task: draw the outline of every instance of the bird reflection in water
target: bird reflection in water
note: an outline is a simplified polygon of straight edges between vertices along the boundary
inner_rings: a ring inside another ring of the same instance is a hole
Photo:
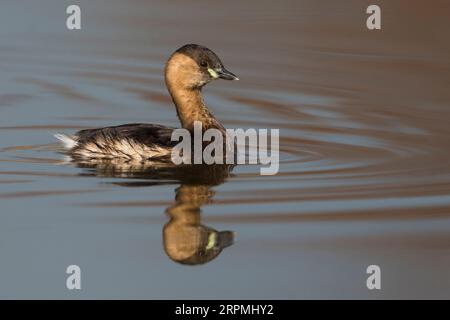
[[[114,184],[126,187],[138,187],[180,183],[180,186],[175,189],[175,202],[165,210],[170,220],[163,226],[163,244],[165,252],[173,261],[187,265],[195,265],[204,264],[214,259],[221,253],[223,249],[233,244],[234,240],[234,231],[218,231],[208,226],[203,225],[201,221],[202,215],[201,207],[211,201],[215,193],[212,188],[223,183],[230,175],[233,167],[229,165],[205,165],[171,166],[146,165],[142,163],[133,164],[128,162],[96,161],[76,162],[77,166],[86,170],[81,175],[108,177],[135,178],[141,181],[114,182]]]

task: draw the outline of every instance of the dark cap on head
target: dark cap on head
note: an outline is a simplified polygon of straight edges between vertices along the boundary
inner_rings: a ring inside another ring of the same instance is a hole
[[[226,80],[239,80],[239,78],[235,75],[226,69],[221,61],[217,55],[211,50],[204,46],[196,44],[187,44],[176,50],[176,52],[188,56],[194,60],[198,65],[203,72],[208,75],[213,79],[220,78]]]

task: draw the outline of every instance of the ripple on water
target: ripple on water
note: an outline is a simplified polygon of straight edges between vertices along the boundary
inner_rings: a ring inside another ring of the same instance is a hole
[[[238,85],[212,85],[206,92],[206,100],[217,116],[229,127],[280,128],[280,173],[272,177],[260,177],[258,166],[238,166],[224,184],[216,187],[221,191],[209,206],[241,206],[248,216],[229,218],[234,221],[264,221],[266,215],[274,217],[274,212],[257,216],[254,211],[262,202],[269,208],[277,206],[281,220],[333,219],[333,214],[344,219],[367,216],[387,218],[383,210],[389,208],[398,212],[416,206],[443,208],[449,203],[447,198],[450,173],[448,162],[448,133],[436,114],[429,115],[422,121],[423,107],[404,101],[408,108],[397,108],[378,100],[370,101],[363,97],[362,86],[343,75],[340,83],[320,82],[297,76],[302,71],[317,78],[319,70],[307,68],[296,59],[288,58],[282,62],[263,60],[268,71],[284,68],[286,75],[276,74],[266,82],[250,61],[242,69],[244,81]],[[137,46],[125,47],[102,39],[85,37],[82,41],[90,45],[75,49],[62,38],[48,46],[23,42],[1,47],[0,66],[18,90],[0,94],[0,106],[15,106],[15,123],[1,122],[0,131],[5,135],[13,135],[17,132],[40,136],[41,144],[27,145],[27,141],[0,140],[0,176],[10,176],[15,178],[0,180],[0,185],[16,184],[31,187],[12,193],[4,192],[0,194],[2,198],[36,196],[40,194],[30,182],[40,177],[62,179],[70,186],[72,179],[99,174],[89,168],[76,168],[61,155],[56,145],[49,145],[55,131],[71,132],[84,128],[140,121],[176,125],[175,111],[164,87],[162,72],[168,48],[156,46],[152,53],[144,53],[138,38],[130,40]],[[373,67],[373,63],[392,63],[393,55],[351,55],[342,48],[304,49],[300,53],[308,59],[316,52],[318,61],[333,66],[333,61],[347,63],[350,58],[357,58],[360,68]],[[110,206],[150,206],[154,203],[162,204],[160,199],[145,201],[122,201],[110,201]],[[122,179],[146,180],[146,175],[121,173],[121,177],[109,177],[118,189]],[[33,105],[42,112],[21,122],[20,113],[27,114]],[[109,205],[104,202],[85,203],[81,197],[80,202],[85,205]],[[60,194],[80,193],[74,189],[62,190]],[[284,86],[273,84],[278,78],[286,81]],[[406,77],[406,69],[392,70]],[[41,195],[56,196],[59,192],[50,191]],[[297,212],[290,212],[291,204],[297,205]],[[382,213],[364,215],[363,212],[374,212],[379,209]],[[166,183],[175,184],[181,181],[166,179]],[[364,95],[370,94],[370,88],[364,86]]]

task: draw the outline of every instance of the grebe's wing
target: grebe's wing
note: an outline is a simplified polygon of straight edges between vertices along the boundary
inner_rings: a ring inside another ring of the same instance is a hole
[[[74,147],[68,148],[72,158],[103,159],[121,158],[138,160],[161,159],[170,157],[171,149],[179,142],[170,140],[172,133],[175,128],[151,124],[125,124],[125,125],[83,130],[76,133],[73,137],[59,135],[55,136],[67,146],[72,145]]]
[[[143,124],[136,123],[132,124],[127,124],[102,128],[81,130],[74,135],[78,146],[83,144],[100,140],[111,142],[126,140],[139,144],[150,146],[170,147],[174,146],[177,142],[171,142],[171,133],[176,128],[153,124]]]

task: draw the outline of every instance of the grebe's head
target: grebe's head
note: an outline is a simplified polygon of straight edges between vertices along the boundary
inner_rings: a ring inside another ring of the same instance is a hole
[[[221,253],[223,249],[232,245],[234,241],[235,235],[233,231],[218,231],[204,225],[174,220],[164,226],[163,235],[164,249],[169,258],[176,262],[187,265],[195,265],[204,264],[214,259]]]
[[[194,44],[189,44],[180,48],[171,56],[166,65],[165,74],[167,84],[178,88],[189,89],[194,89],[202,87],[211,81],[216,79],[233,80],[239,80],[237,76],[225,69],[221,61],[215,53],[209,49],[203,46]]]

